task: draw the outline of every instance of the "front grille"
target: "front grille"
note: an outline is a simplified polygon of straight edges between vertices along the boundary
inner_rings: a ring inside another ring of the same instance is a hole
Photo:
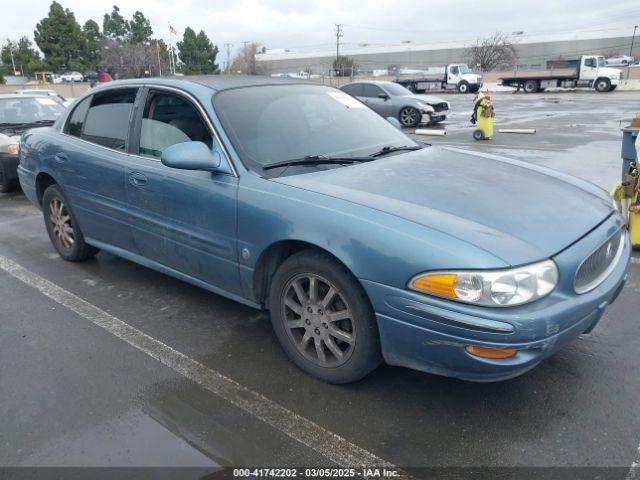
[[[595,251],[588,256],[581,264],[576,273],[574,284],[575,291],[580,294],[585,293],[597,287],[611,272],[615,266],[622,252],[624,244],[624,234],[625,230],[621,229],[606,241]]]
[[[431,105],[434,109],[435,112],[439,112],[448,110],[448,105],[446,102],[442,102],[442,103],[431,104]]]

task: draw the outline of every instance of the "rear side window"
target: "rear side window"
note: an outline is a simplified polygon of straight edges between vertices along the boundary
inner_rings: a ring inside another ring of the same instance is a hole
[[[352,96],[362,96],[362,84],[350,84],[342,87],[342,90]]]
[[[94,95],[92,103],[87,113],[82,134],[84,140],[116,150],[125,151],[131,114],[136,95],[138,89],[118,89],[108,92]]]
[[[90,96],[81,101],[75,108],[73,112],[69,118],[66,126],[65,133],[77,137],[81,137],[83,127],[85,119],[92,97]]]

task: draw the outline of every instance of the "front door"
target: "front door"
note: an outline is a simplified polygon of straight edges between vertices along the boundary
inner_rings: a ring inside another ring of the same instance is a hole
[[[393,115],[392,107],[392,103],[389,97],[383,89],[376,85],[370,84],[363,84],[363,98],[366,104],[377,113],[385,118]],[[380,95],[387,95],[387,98],[381,98]]]
[[[135,153],[127,167],[126,174],[127,201],[130,209],[132,235],[138,254],[155,262],[187,276],[236,294],[240,294],[239,273],[236,238],[236,210],[238,182],[235,176],[225,173],[173,169],[160,162],[161,152],[170,145],[191,141],[201,141],[222,154],[221,148],[198,109],[189,98],[180,94],[152,89],[147,93],[145,102],[136,121],[136,139],[133,146]]]

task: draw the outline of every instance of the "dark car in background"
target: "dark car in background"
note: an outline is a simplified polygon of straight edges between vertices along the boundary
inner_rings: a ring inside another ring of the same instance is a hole
[[[20,137],[27,130],[34,127],[51,126],[61,113],[65,111],[65,107],[54,99],[38,94],[5,94],[0,96],[0,192],[5,193],[10,191],[17,187],[18,183],[17,169]]]
[[[403,127],[416,127],[421,124],[430,125],[444,121],[450,108],[449,103],[439,98],[425,95],[417,96],[404,87],[395,83],[386,81],[361,81],[347,84],[339,88],[364,103],[377,113],[385,118],[392,117],[398,119]]]

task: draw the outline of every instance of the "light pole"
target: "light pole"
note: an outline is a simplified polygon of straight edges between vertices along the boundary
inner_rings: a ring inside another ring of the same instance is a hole
[[[635,25],[634,28],[631,45],[630,48],[630,57],[633,57],[633,49],[636,31],[638,27],[638,25]],[[630,70],[631,70],[628,65],[627,68],[627,80],[631,79],[630,78]]]

